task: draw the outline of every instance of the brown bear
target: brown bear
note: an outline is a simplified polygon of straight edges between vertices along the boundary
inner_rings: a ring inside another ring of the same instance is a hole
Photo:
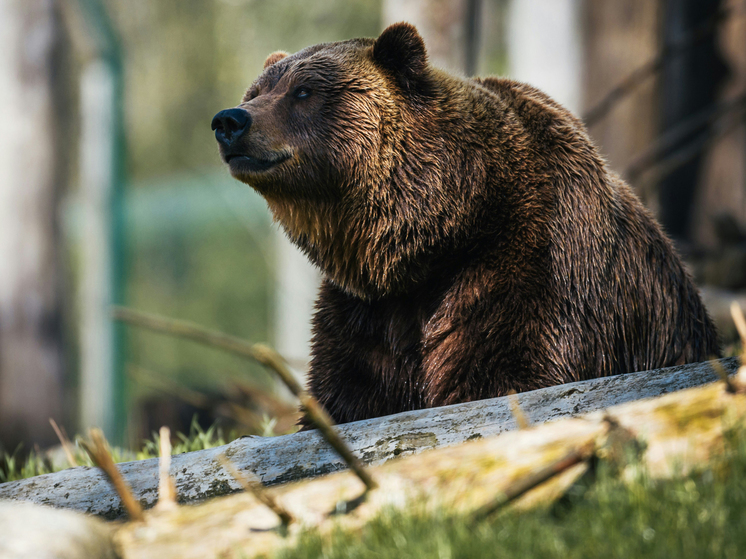
[[[627,185],[606,166],[579,119],[534,87],[506,79],[457,77],[430,66],[422,38],[413,26],[403,23],[390,26],[376,39],[355,39],[309,47],[293,55],[274,52],[238,107],[219,112],[211,124],[231,174],[263,194],[275,219],[324,274],[314,318],[309,390],[339,423],[416,409],[494,397],[568,382],[703,360],[719,353],[716,332],[695,288],[669,241]]]

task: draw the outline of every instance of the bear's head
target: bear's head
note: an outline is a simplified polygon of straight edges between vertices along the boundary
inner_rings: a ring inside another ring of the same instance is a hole
[[[414,27],[404,23],[389,26],[377,39],[358,39],[312,46],[292,55],[277,51],[267,58],[263,73],[252,83],[239,106],[219,112],[212,121],[221,155],[234,177],[254,187],[266,200],[274,216],[290,237],[336,284],[351,293],[366,298],[404,292],[426,276],[435,254],[455,239],[460,220],[469,212],[468,188],[451,175],[464,158],[455,152],[456,138],[444,138],[442,119],[457,120],[444,109],[444,100],[458,95],[460,81],[429,67],[424,42]]]

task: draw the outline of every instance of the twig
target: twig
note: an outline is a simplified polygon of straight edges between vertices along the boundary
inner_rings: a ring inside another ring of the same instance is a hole
[[[59,427],[53,418],[49,418],[49,421],[53,429],[61,444],[63,450],[66,456],[66,458],[71,467],[79,466],[74,454],[72,444]]]
[[[478,509],[473,516],[474,521],[483,520],[524,494],[573,466],[588,460],[594,455],[595,444],[589,444],[583,447],[572,450],[564,456],[545,467],[519,480],[497,496],[494,500]]]
[[[226,406],[218,406],[212,409],[213,403],[209,397],[197,391],[185,387],[167,378],[164,374],[132,364],[128,364],[126,373],[137,382],[169,396],[177,398],[197,408],[213,411],[220,415],[247,426],[254,426],[259,420],[259,415],[246,407],[229,400]]]
[[[204,409],[208,409],[211,403],[209,398],[200,392],[185,387],[174,381],[167,378],[164,374],[129,363],[127,366],[127,374],[138,384],[146,385],[151,388],[168,395],[177,398],[186,403],[197,408]]]
[[[168,427],[162,426],[159,432],[159,498],[156,506],[158,509],[165,510],[176,508],[177,504],[176,497],[177,496],[174,482],[170,475],[171,455],[172,449],[170,439],[170,431]]]
[[[356,497],[349,500],[341,500],[337,502],[333,510],[327,513],[327,517],[332,517],[341,515],[345,515],[350,513],[367,501],[368,491],[366,490]]]
[[[300,385],[276,352],[261,344],[252,344],[240,338],[204,328],[186,321],[170,319],[122,307],[113,307],[112,314],[115,319],[130,324],[177,337],[189,339],[207,346],[220,349],[258,362],[274,371],[295,395],[303,390]]]
[[[89,455],[94,463],[102,470],[120,498],[131,519],[137,521],[143,520],[143,514],[141,506],[135,499],[129,486],[117,468],[112,459],[102,432],[98,429],[91,429],[89,435],[91,444],[85,441],[81,441],[80,444]]]
[[[648,169],[663,160],[662,167],[670,160],[675,160],[679,158],[686,158],[685,162],[702,150],[698,146],[716,133],[712,128],[715,123],[724,116],[729,116],[728,124],[738,124],[739,112],[746,108],[746,92],[732,100],[708,107],[691,116],[661,136],[649,147],[636,157],[626,168],[624,175],[627,180],[633,181]],[[690,138],[694,133],[711,128],[703,137]],[[677,152],[667,156],[670,151],[678,147]],[[688,153],[695,149],[693,154]],[[683,143],[683,147],[679,147]]]
[[[306,411],[311,420],[319,430],[324,438],[329,442],[343,459],[348,466],[357,476],[363,483],[368,491],[377,488],[377,484],[349,448],[339,436],[337,432],[334,428],[334,423],[316,399],[304,392],[299,398],[302,406]]]
[[[588,127],[592,126],[605,117],[618,103],[639,86],[648,78],[660,70],[667,59],[680,54],[707,38],[714,33],[720,23],[731,15],[732,8],[725,8],[718,11],[680,40],[666,45],[661,49],[655,57],[636,69],[619,83],[599,102],[584,114],[583,119]]]
[[[692,141],[664,159],[653,169],[651,175],[644,182],[644,184],[654,184],[665,177],[717,143],[720,139],[728,134],[741,125],[740,115],[732,115],[727,121],[719,123],[717,127],[713,124],[706,133],[692,140]],[[631,182],[633,182],[633,178],[625,177]]]
[[[356,457],[339,436],[334,428],[334,423],[315,398],[305,391],[288,368],[279,354],[264,344],[252,344],[242,339],[219,332],[208,330],[189,322],[164,318],[121,307],[114,307],[113,314],[115,319],[169,335],[188,339],[256,361],[275,372],[289,389],[299,400],[309,417],[325,439],[338,453],[349,467],[360,479],[369,491],[378,486]]]
[[[311,420],[323,436],[364,484],[367,490],[373,490],[378,486],[346,444],[339,436],[334,426],[334,422],[316,399],[302,388],[285,364],[279,354],[264,344],[255,344],[254,348],[262,363],[276,371],[291,391],[299,400]]]
[[[273,496],[268,493],[258,479],[252,479],[244,473],[240,472],[224,453],[217,456],[217,458],[221,465],[242,487],[246,491],[253,494],[257,499],[270,509],[277,515],[284,526],[287,526],[295,520],[293,516],[276,501]]]

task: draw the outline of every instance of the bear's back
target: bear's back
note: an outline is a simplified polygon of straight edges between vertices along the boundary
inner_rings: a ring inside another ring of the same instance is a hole
[[[575,332],[575,338],[583,342],[575,347],[557,346],[558,353],[566,353],[559,360],[574,369],[577,380],[705,360],[720,353],[716,333],[692,280],[684,268],[672,244],[629,186],[618,176],[609,170],[590,139],[582,122],[544,93],[529,85],[505,79],[478,79],[474,82],[499,96],[516,116],[544,159],[553,194],[551,224],[548,230],[551,272],[548,277],[558,308],[556,328]]]

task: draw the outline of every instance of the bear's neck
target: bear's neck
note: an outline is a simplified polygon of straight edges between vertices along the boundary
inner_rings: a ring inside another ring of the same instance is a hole
[[[465,81],[450,77],[437,108],[402,113],[399,131],[386,151],[392,154],[392,160],[382,162],[372,170],[368,184],[347,185],[349,191],[367,194],[364,198],[339,202],[315,202],[302,205],[281,200],[268,200],[270,207],[292,241],[301,248],[332,282],[350,294],[366,300],[411,293],[436,275],[447,275],[464,266],[470,255],[513,244],[524,250],[543,239],[521,239],[521,229],[511,227],[511,220],[518,219],[522,223],[546,221],[544,216],[527,215],[533,212],[547,210],[546,204],[537,210],[513,198],[515,178],[522,173],[530,184],[532,170],[521,169],[520,155],[509,142],[516,142],[525,137],[501,98],[489,92],[463,86]]]

